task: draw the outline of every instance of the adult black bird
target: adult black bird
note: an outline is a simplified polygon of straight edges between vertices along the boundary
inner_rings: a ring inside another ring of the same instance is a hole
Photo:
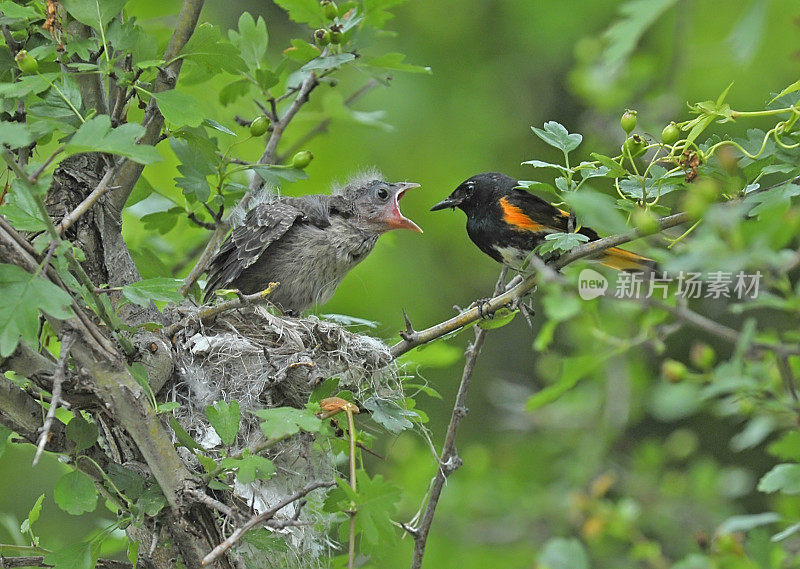
[[[432,207],[431,211],[458,207],[467,214],[467,231],[470,238],[482,251],[497,261],[519,270],[534,249],[544,241],[547,233],[568,232],[569,213],[555,207],[546,201],[518,187],[519,181],[501,173],[491,172],[476,175],[462,182],[448,197]],[[654,268],[653,260],[613,246],[594,259],[605,265],[620,270],[648,270]],[[582,226],[578,232],[593,241],[601,238],[594,230]]]
[[[234,229],[210,264],[205,296],[207,302],[217,288],[235,288],[248,295],[266,289],[271,281],[280,283],[268,298],[284,312],[298,313],[312,305],[326,302],[333,294],[345,275],[370,253],[381,234],[393,229],[406,229],[423,232],[418,226],[400,212],[398,202],[407,190],[420,186],[415,183],[388,183],[375,170],[353,177],[343,188],[333,190],[331,195],[318,194],[299,197],[282,197],[257,206],[247,213],[243,223]]]

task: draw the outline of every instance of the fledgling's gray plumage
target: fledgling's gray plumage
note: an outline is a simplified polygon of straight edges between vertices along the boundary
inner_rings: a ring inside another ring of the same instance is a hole
[[[371,252],[379,236],[388,230],[404,228],[421,231],[416,225],[401,214],[397,202],[406,190],[419,184],[385,182],[378,173],[372,171],[354,178],[342,188],[336,188],[332,195],[319,194],[300,197],[280,197],[271,202],[260,204],[246,214],[244,223],[234,229],[213,260],[208,271],[205,299],[209,301],[214,290],[220,288],[235,288],[248,295],[266,289],[271,281],[280,283],[268,298],[284,311],[298,313],[312,305],[326,302],[333,294],[345,275]]]

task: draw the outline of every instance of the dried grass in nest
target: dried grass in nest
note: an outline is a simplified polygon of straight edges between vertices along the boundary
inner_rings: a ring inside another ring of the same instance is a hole
[[[386,345],[372,337],[351,332],[339,324],[315,318],[286,318],[275,316],[261,306],[249,305],[218,315],[212,323],[192,323],[175,336],[174,345],[177,355],[177,378],[169,391],[169,398],[182,404],[173,413],[180,424],[213,456],[217,450],[222,457],[219,438],[206,420],[205,407],[219,401],[238,400],[242,413],[241,429],[231,452],[236,452],[263,440],[259,425],[260,420],[248,411],[283,406],[304,407],[314,386],[329,378],[337,378],[340,386],[362,397],[373,394],[390,399],[400,394],[397,368]],[[313,437],[301,434],[271,447],[267,455],[275,464],[277,472],[270,480],[235,486],[236,494],[258,513],[312,480],[333,478],[335,470],[330,453],[314,444]],[[303,510],[300,520],[309,524],[283,530],[286,548],[281,555],[268,557],[280,567],[317,565],[310,560],[323,553],[330,518],[314,506],[313,497]],[[181,307],[167,315],[177,321],[198,310],[194,307]],[[194,455],[184,448],[185,461],[191,468],[200,469]],[[278,515],[289,518],[294,514],[293,507],[287,507]]]

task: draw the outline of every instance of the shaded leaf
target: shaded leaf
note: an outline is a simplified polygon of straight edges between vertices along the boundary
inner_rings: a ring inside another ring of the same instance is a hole
[[[297,409],[289,407],[280,407],[278,408],[257,410],[253,413],[263,420],[260,426],[262,430],[267,438],[277,438],[297,433],[301,430],[312,432],[318,432],[322,425],[321,420],[314,415],[313,411],[306,409]]]
[[[102,152],[124,156],[136,162],[143,164],[150,164],[161,160],[160,154],[153,146],[136,143],[137,139],[144,134],[144,129],[140,124],[128,123],[112,129],[109,115],[98,115],[84,123],[75,133],[67,144],[65,150],[69,154],[75,154],[89,152]]]
[[[182,126],[186,125],[195,127],[200,126],[203,122],[205,117],[199,108],[201,103],[190,95],[177,91],[173,89],[153,94],[157,101],[159,109],[166,120],[176,126]]]
[[[96,489],[91,479],[80,471],[76,470],[72,470],[61,477],[56,484],[54,491],[54,498],[58,506],[63,510],[73,515],[78,515],[88,512],[94,511],[97,505],[98,498]]]
[[[87,449],[94,445],[97,440],[99,432],[95,424],[88,421],[78,412],[68,423],[65,430],[66,436],[76,444],[75,454],[83,450]]]
[[[174,302],[180,302],[185,298],[178,291],[184,282],[180,279],[164,277],[155,278],[142,280],[122,287],[122,294],[129,301],[140,306],[148,307],[151,301]]]
[[[239,403],[234,399],[230,403],[224,401],[220,401],[212,405],[206,407],[205,412],[206,416],[214,429],[222,441],[227,447],[234,443],[239,430],[241,415]]]

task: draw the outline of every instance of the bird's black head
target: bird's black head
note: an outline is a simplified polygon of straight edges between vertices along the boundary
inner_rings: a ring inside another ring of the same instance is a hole
[[[476,175],[464,181],[446,198],[432,207],[430,211],[436,211],[448,208],[459,208],[469,215],[473,212],[486,209],[498,195],[504,195],[518,185],[518,181],[504,174],[495,172],[489,172]]]

